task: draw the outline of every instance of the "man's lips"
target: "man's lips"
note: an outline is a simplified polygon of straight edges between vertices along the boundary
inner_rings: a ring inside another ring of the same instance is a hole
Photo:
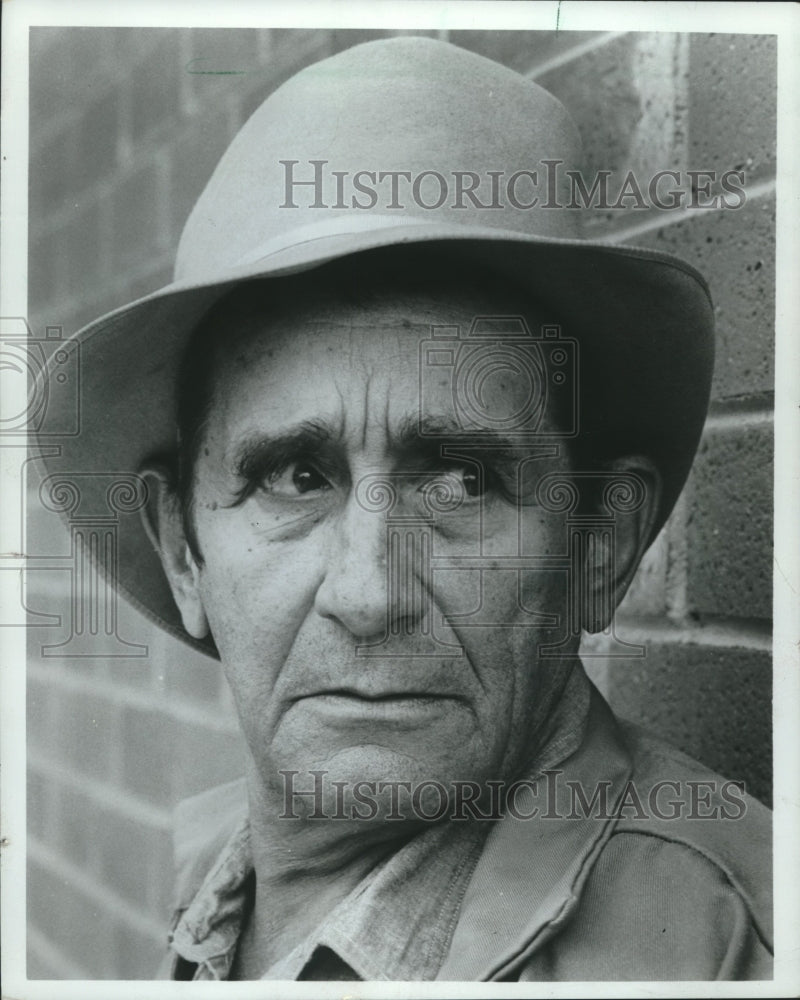
[[[454,699],[462,700],[464,696],[453,692],[444,692],[422,688],[414,689],[386,689],[374,691],[347,687],[321,689],[302,695],[294,700],[298,701],[311,698],[336,698],[349,699],[371,703],[378,703],[402,700],[431,700]]]
[[[318,691],[296,699],[296,704],[302,705],[322,716],[337,719],[364,719],[403,722],[445,711],[454,701],[464,701],[463,696],[452,693],[444,693],[413,689],[370,691],[348,688],[333,688]]]

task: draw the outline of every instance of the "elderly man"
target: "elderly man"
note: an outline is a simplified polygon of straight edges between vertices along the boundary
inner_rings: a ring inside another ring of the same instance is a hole
[[[580,632],[606,632],[611,653],[632,651],[612,630],[613,612],[683,487],[705,417],[712,363],[712,310],[703,281],[687,264],[665,255],[581,239],[575,181],[578,138],[565,109],[540,87],[488,60],[427,38],[402,38],[361,45],[298,73],[265,102],[233,141],[186,224],[172,285],[92,325],[81,335],[86,398],[93,401],[85,434],[68,446],[76,469],[137,470],[150,486],[142,524],[122,530],[119,582],[138,604],[176,635],[218,657],[231,688],[248,751],[246,778],[186,803],[179,811],[177,905],[165,971],[177,979],[560,980],[768,978],[771,974],[768,815],[739,788],[614,717],[579,665]]]

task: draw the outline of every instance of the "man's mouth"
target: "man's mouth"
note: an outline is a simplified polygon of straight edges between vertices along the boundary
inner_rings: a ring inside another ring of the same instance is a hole
[[[317,696],[327,696],[359,699],[371,702],[379,702],[403,699],[410,699],[425,698],[430,699],[448,697],[446,695],[424,690],[406,689],[390,690],[374,692],[359,690],[351,688],[336,688],[319,692]]]
[[[414,720],[446,711],[454,701],[464,700],[454,694],[433,692],[425,690],[384,690],[376,692],[350,688],[334,688],[320,691],[299,699],[309,709],[327,718],[338,719],[368,719],[401,722]]]

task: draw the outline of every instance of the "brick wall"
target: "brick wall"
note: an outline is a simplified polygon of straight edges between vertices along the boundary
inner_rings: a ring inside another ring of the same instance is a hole
[[[463,31],[450,33],[450,41],[493,57],[536,79],[563,100],[584,132],[587,170],[609,167],[646,176],[660,169],[743,169],[747,178],[748,203],[739,211],[595,211],[588,222],[592,234],[681,253],[707,274],[717,307],[718,345],[712,407],[695,468],[675,513],[647,557],[619,615],[618,633],[629,641],[648,641],[648,656],[635,662],[603,659],[603,641],[588,643],[592,672],[615,706],[770,800],[771,444],[776,45],[768,36]],[[171,898],[169,814],[179,798],[240,773],[242,756],[232,711],[217,665],[157,632],[138,612],[121,603],[119,635],[133,647],[94,648],[92,656],[65,657],[57,647],[69,635],[69,538],[39,506],[33,489],[28,513],[29,549],[49,571],[27,573],[30,632],[28,713],[29,977],[147,978],[159,960]],[[182,224],[228,141],[265,95],[299,67],[380,32],[38,28],[31,33],[30,232],[29,320],[36,334],[55,324],[69,335],[90,319],[167,281]]]

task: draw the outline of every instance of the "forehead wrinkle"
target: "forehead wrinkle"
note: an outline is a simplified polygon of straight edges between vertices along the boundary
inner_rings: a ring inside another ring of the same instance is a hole
[[[349,411],[352,427],[345,427],[345,434],[351,438],[352,445],[366,451],[370,446],[370,440],[380,435],[385,442],[391,439],[389,423],[392,398],[392,373],[403,358],[402,344],[409,332],[425,333],[429,324],[410,321],[364,305],[347,322],[349,373],[354,377],[347,398],[338,382],[336,388],[341,401],[346,422]]]
[[[370,408],[369,404],[370,398],[370,392],[372,384],[373,373],[369,371],[366,375],[366,379],[363,406],[361,445],[362,449],[366,449],[368,434],[368,427],[370,416]]]

